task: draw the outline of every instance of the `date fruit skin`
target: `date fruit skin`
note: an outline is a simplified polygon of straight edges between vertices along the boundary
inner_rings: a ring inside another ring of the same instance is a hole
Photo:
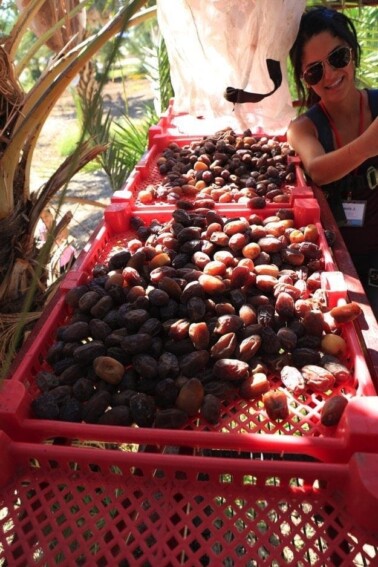
[[[348,399],[341,395],[336,395],[326,400],[322,408],[321,413],[321,424],[325,426],[330,427],[334,426],[338,424],[345,409],[348,404]]]
[[[326,369],[320,366],[316,365],[306,365],[301,368],[301,372],[304,378],[307,387],[317,392],[325,392],[329,390],[334,386],[335,382],[335,376],[330,372]]]
[[[321,342],[321,348],[324,353],[336,356],[342,356],[345,354],[347,346],[344,338],[339,335],[331,333],[323,335]]]
[[[120,383],[123,377],[124,371],[124,366],[120,362],[115,359],[111,357],[105,356],[100,356],[95,359],[93,363],[93,367],[96,375],[107,383],[115,385]]]
[[[335,381],[337,385],[352,382],[353,376],[350,370],[336,358],[332,359],[334,357],[328,356],[330,355],[326,355],[322,358],[321,363],[323,367],[334,375]]]
[[[175,402],[175,407],[185,412],[187,415],[192,416],[196,415],[202,404],[204,399],[204,389],[202,383],[196,378],[191,378],[184,384],[180,390]]]
[[[83,406],[83,411],[82,418],[84,422],[93,424],[98,422],[103,413],[105,412],[109,405],[111,400],[111,394],[105,390],[96,392]]]
[[[200,410],[201,416],[207,421],[212,424],[216,424],[219,422],[221,415],[221,406],[222,408],[221,400],[216,396],[212,394],[205,394],[202,405]]]
[[[279,420],[284,420],[288,418],[289,412],[288,403],[286,395],[283,391],[277,389],[275,390],[271,390],[263,395],[262,399],[264,404],[265,409],[269,418],[274,421]]]
[[[154,427],[162,429],[178,429],[186,423],[188,419],[188,414],[184,411],[177,408],[166,408],[157,410],[155,418]]]
[[[240,386],[239,391],[240,396],[245,399],[253,399],[260,396],[264,394],[270,390],[270,384],[266,374],[262,372],[257,372],[252,374],[246,379],[242,383]]]
[[[280,374],[281,380],[284,385],[289,391],[294,392],[299,392],[305,390],[305,380],[303,374],[296,367],[285,365],[282,369]]]
[[[130,408],[126,406],[119,405],[111,408],[107,411],[99,418],[98,423],[104,425],[126,426],[130,426],[132,423],[132,418]]]
[[[344,305],[337,306],[331,309],[330,312],[331,317],[333,318],[336,324],[344,324],[350,322],[354,320],[362,313],[362,310],[358,303],[351,302]]]
[[[220,336],[216,343],[211,347],[210,354],[213,359],[219,359],[231,357],[234,353],[237,347],[238,342],[235,333],[231,332]]]
[[[230,381],[234,381],[243,380],[247,378],[249,374],[249,365],[245,362],[234,359],[224,358],[216,361],[213,368],[213,375],[215,379],[225,380]]]
[[[139,427],[152,427],[155,420],[156,412],[156,405],[153,397],[149,395],[142,393],[136,393],[130,400],[130,409],[133,420]]]

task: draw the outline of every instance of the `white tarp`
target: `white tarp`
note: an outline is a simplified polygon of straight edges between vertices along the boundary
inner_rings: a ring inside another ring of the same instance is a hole
[[[287,56],[296,36],[300,19],[305,7],[305,0],[205,0],[157,0],[158,23],[167,47],[171,69],[171,79],[175,94],[174,101],[175,112],[187,113],[195,117],[202,116],[215,119],[227,125],[241,129],[250,128],[256,132],[260,127],[265,133],[278,133],[285,131],[295,113],[292,107],[287,77]],[[231,104],[222,95],[228,86],[255,93],[267,93],[273,90],[273,83],[269,76],[266,62],[267,58],[280,61],[283,78],[281,86],[270,96],[257,103]]]

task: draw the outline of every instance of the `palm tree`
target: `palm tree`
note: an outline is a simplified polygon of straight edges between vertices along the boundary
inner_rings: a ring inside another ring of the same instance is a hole
[[[43,210],[55,194],[65,186],[75,173],[106,149],[106,144],[90,144],[83,138],[74,153],[64,161],[45,184],[35,192],[30,192],[30,176],[33,154],[42,128],[56,102],[77,74],[109,39],[120,34],[129,26],[138,24],[154,14],[154,10],[142,10],[147,0],[129,0],[119,12],[97,32],[85,39],[83,8],[90,0],[31,0],[22,2],[22,9],[9,35],[0,42],[0,315],[12,311],[28,312],[40,308],[46,288],[45,269],[49,259],[49,247],[68,219],[63,218],[59,226],[54,226],[46,246],[39,252],[35,244],[34,235],[36,224]],[[42,74],[28,92],[24,92],[20,85],[19,77],[30,58],[30,54],[35,52],[36,46],[32,45],[29,52],[17,61],[17,52],[22,36],[32,22],[39,37],[36,41],[37,47],[48,43],[55,53]]]

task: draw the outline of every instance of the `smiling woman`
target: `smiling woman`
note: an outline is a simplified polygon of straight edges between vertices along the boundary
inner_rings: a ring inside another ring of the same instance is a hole
[[[374,311],[378,316],[378,288],[375,275],[378,271],[378,241],[376,229],[378,221],[378,89],[359,89],[356,84],[356,72],[360,59],[360,48],[353,22],[343,13],[320,7],[307,10],[302,17],[297,37],[290,53],[297,89],[302,105],[311,107],[291,123],[287,131],[288,141],[298,154],[309,177],[323,189]]]
[[[325,62],[334,69],[338,69],[343,68],[349,65],[352,59],[352,48],[348,46],[338,46],[322,60],[314,63],[312,63],[305,68],[303,74],[303,79],[308,86],[313,86],[320,82],[325,72]]]

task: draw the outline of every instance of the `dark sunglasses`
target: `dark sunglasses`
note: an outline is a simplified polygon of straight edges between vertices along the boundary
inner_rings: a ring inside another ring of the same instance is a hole
[[[324,63],[327,62],[332,67],[336,69],[340,69],[348,66],[352,58],[352,48],[348,46],[339,46],[332,51],[325,59],[312,64],[305,69],[302,76],[306,83],[311,86],[315,85],[322,79],[324,72]]]

